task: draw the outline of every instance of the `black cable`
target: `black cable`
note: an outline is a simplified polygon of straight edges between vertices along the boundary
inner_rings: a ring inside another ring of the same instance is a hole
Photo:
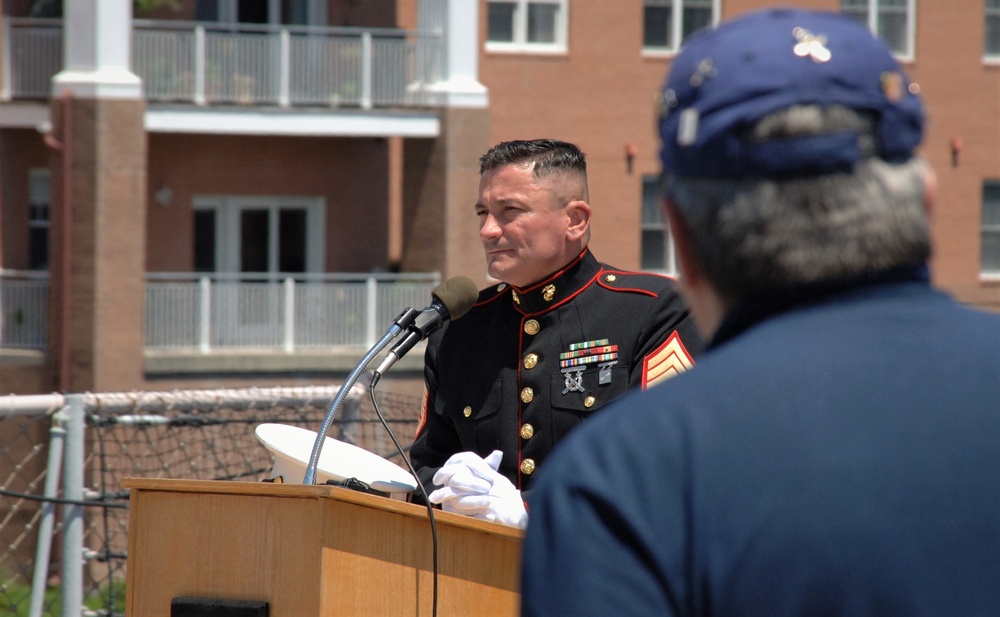
[[[106,451],[105,432],[100,429],[97,423],[101,419],[90,411],[86,411],[86,417],[92,425],[99,428],[95,431],[98,450],[98,457],[100,468],[100,484],[102,492],[106,490],[109,483],[107,478],[108,470]],[[113,576],[116,569],[112,563],[113,555],[110,533],[110,509],[103,509],[101,513],[103,529],[103,550],[101,554],[105,563],[109,564],[109,574]],[[114,614],[114,600],[115,594],[111,593],[109,588],[105,604],[105,608],[108,614]]]
[[[115,503],[100,501],[85,501],[75,500],[22,493],[0,488],[0,496],[4,496],[35,501],[67,505],[74,505],[88,507],[119,508],[129,509],[129,503]]]
[[[433,505],[430,501],[427,493],[410,460],[383,416],[375,396],[375,387],[381,376],[378,372],[375,372],[369,388],[369,395],[376,413],[413,477],[427,509],[432,537],[432,580],[433,584],[432,605],[432,616],[437,617],[438,595],[438,582],[439,562],[438,539]]]

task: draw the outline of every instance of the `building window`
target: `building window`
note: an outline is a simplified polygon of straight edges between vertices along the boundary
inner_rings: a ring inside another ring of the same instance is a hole
[[[29,261],[29,268],[33,270],[47,270],[49,262],[49,217],[51,194],[51,175],[49,169],[38,168],[29,170]]]
[[[193,235],[194,267],[194,272],[215,272],[217,268],[217,229],[218,209],[214,207],[203,207],[194,209],[194,231]]]
[[[983,183],[981,231],[981,274],[992,276],[1000,276],[1000,180],[990,180]]]
[[[675,252],[672,237],[670,236],[668,222],[664,219],[662,203],[663,198],[658,175],[643,176],[643,184],[641,254],[641,269],[651,271],[673,275],[677,273]]]
[[[716,22],[719,11],[719,0],[644,0],[644,35],[643,48],[648,51],[676,51],[689,35],[700,29]]]
[[[1000,0],[986,0],[985,7],[985,37],[984,42],[985,48],[984,53],[987,57],[991,57],[995,58],[1000,57]]]
[[[567,13],[568,0],[490,0],[487,4],[487,36],[486,47],[490,50],[538,51],[566,51]]]
[[[841,12],[866,25],[889,45],[895,55],[909,58],[913,56],[913,45],[915,26],[914,22],[916,0],[841,0]]]
[[[307,25],[327,26],[328,22],[327,15],[327,0],[195,0],[195,16],[197,21],[218,21],[228,23]]]
[[[194,270],[200,272],[284,273],[323,272],[325,206],[320,198],[269,197],[215,197],[203,196],[194,199]]]

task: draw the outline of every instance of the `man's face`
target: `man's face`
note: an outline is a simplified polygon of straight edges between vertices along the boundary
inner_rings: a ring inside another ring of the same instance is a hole
[[[576,254],[576,248],[569,244],[568,229],[571,224],[566,208],[567,178],[561,173],[539,179],[534,177],[529,165],[515,164],[488,171],[481,176],[478,201],[476,207],[480,228],[479,234],[485,250],[488,272],[491,277],[519,287],[525,287],[542,279],[568,263]]]

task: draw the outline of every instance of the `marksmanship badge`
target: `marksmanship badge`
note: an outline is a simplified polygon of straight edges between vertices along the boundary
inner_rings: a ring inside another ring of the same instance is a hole
[[[611,383],[611,367],[617,364],[619,355],[618,346],[610,344],[608,338],[571,344],[569,350],[560,354],[560,367],[566,378],[563,394],[576,391],[583,392],[584,388],[582,381],[583,372],[590,364],[599,364],[600,370],[598,380],[600,385],[607,385]]]

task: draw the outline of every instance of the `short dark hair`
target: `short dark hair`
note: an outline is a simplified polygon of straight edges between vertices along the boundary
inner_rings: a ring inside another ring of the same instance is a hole
[[[480,158],[480,174],[507,165],[521,163],[533,163],[533,173],[535,177],[541,177],[557,171],[573,171],[586,176],[586,161],[584,153],[574,144],[558,140],[548,139],[536,139],[532,140],[515,140],[498,143]]]

